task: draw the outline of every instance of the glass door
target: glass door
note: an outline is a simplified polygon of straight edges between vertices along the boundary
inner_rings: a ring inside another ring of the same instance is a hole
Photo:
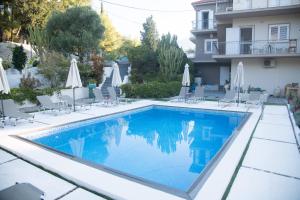
[[[241,28],[240,31],[240,53],[243,54],[251,54],[252,52],[252,45],[253,31],[252,27],[244,27],[246,28]]]

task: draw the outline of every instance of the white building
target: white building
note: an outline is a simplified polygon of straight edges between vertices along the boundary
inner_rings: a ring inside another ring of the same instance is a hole
[[[245,90],[249,86],[262,88],[272,95],[278,86],[281,90],[281,94],[284,94],[284,88],[288,83],[300,83],[300,0],[203,0],[192,3],[197,13],[196,21],[200,21],[204,17],[203,12],[208,11],[208,20],[212,21],[211,26],[207,25],[207,35],[204,35],[203,30],[192,31],[196,37],[196,56],[194,60],[196,64],[201,62],[201,55],[210,52],[211,58],[210,62],[214,62],[219,68],[215,74],[220,80],[220,84],[224,77],[229,79],[235,75],[237,64],[240,60],[244,63],[245,77]],[[197,54],[197,44],[199,49],[204,49],[203,53]],[[230,66],[226,72],[222,66]],[[208,78],[214,78],[213,74],[208,74]],[[199,43],[200,40],[205,42]]]

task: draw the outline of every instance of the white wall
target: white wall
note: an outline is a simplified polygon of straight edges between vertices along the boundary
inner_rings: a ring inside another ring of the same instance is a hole
[[[80,88],[76,88],[75,91],[75,99],[77,99],[88,98],[89,96],[89,89],[84,87]],[[73,89],[62,89],[61,91],[61,95],[67,95],[71,97],[72,99],[73,97]],[[54,93],[51,98],[54,102],[55,102],[59,101],[58,97],[56,93]]]
[[[30,67],[32,68],[24,69],[23,68],[22,73],[17,70],[18,69],[10,68],[6,70],[5,69],[10,88],[19,88],[19,87],[21,80],[21,79],[26,72],[25,72],[27,69],[27,74],[30,73],[31,75],[31,77],[33,77],[38,80],[39,80],[40,84],[41,84],[40,87],[50,87],[49,81],[45,78],[42,74],[38,73],[38,68],[36,67]]]
[[[300,0],[233,0],[233,10],[244,10],[251,9],[264,8],[273,7],[286,6],[295,5],[300,3]]]
[[[276,60],[276,68],[263,68],[264,63],[264,59],[233,59],[231,67],[231,80],[233,80],[236,73],[236,68],[239,61],[242,61],[244,65],[245,80],[245,84],[244,89],[247,89],[250,84],[252,88],[253,87],[259,87],[265,90],[270,94],[273,94],[275,89],[279,86],[283,95],[286,84],[295,82],[300,84],[300,58],[280,58]]]

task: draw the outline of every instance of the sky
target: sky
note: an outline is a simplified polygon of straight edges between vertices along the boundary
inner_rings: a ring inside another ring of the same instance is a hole
[[[182,46],[184,50],[194,49],[194,45],[189,39],[191,35],[190,31],[192,27],[192,21],[195,17],[195,12],[190,3],[196,0],[104,0],[103,5],[104,5],[104,9],[109,16],[113,24],[120,34],[127,37],[140,39],[140,32],[142,29],[142,24],[145,22],[146,18],[152,15],[157,26],[157,29],[160,35],[165,34],[169,32],[178,36],[178,43]],[[150,10],[159,10],[164,12],[139,10],[128,8],[110,4],[104,1],[140,8],[144,8]],[[100,11],[101,0],[91,0],[91,7],[97,11]],[[180,12],[165,12],[166,10],[179,11]]]

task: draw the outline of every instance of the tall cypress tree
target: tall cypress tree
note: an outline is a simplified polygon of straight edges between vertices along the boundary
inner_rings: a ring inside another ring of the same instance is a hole
[[[156,51],[158,44],[159,40],[159,36],[158,32],[156,28],[156,25],[154,21],[152,16],[151,16],[147,18],[145,24],[144,22],[143,27],[144,31],[141,31],[141,39],[142,45],[143,45],[150,48],[151,50]]]

